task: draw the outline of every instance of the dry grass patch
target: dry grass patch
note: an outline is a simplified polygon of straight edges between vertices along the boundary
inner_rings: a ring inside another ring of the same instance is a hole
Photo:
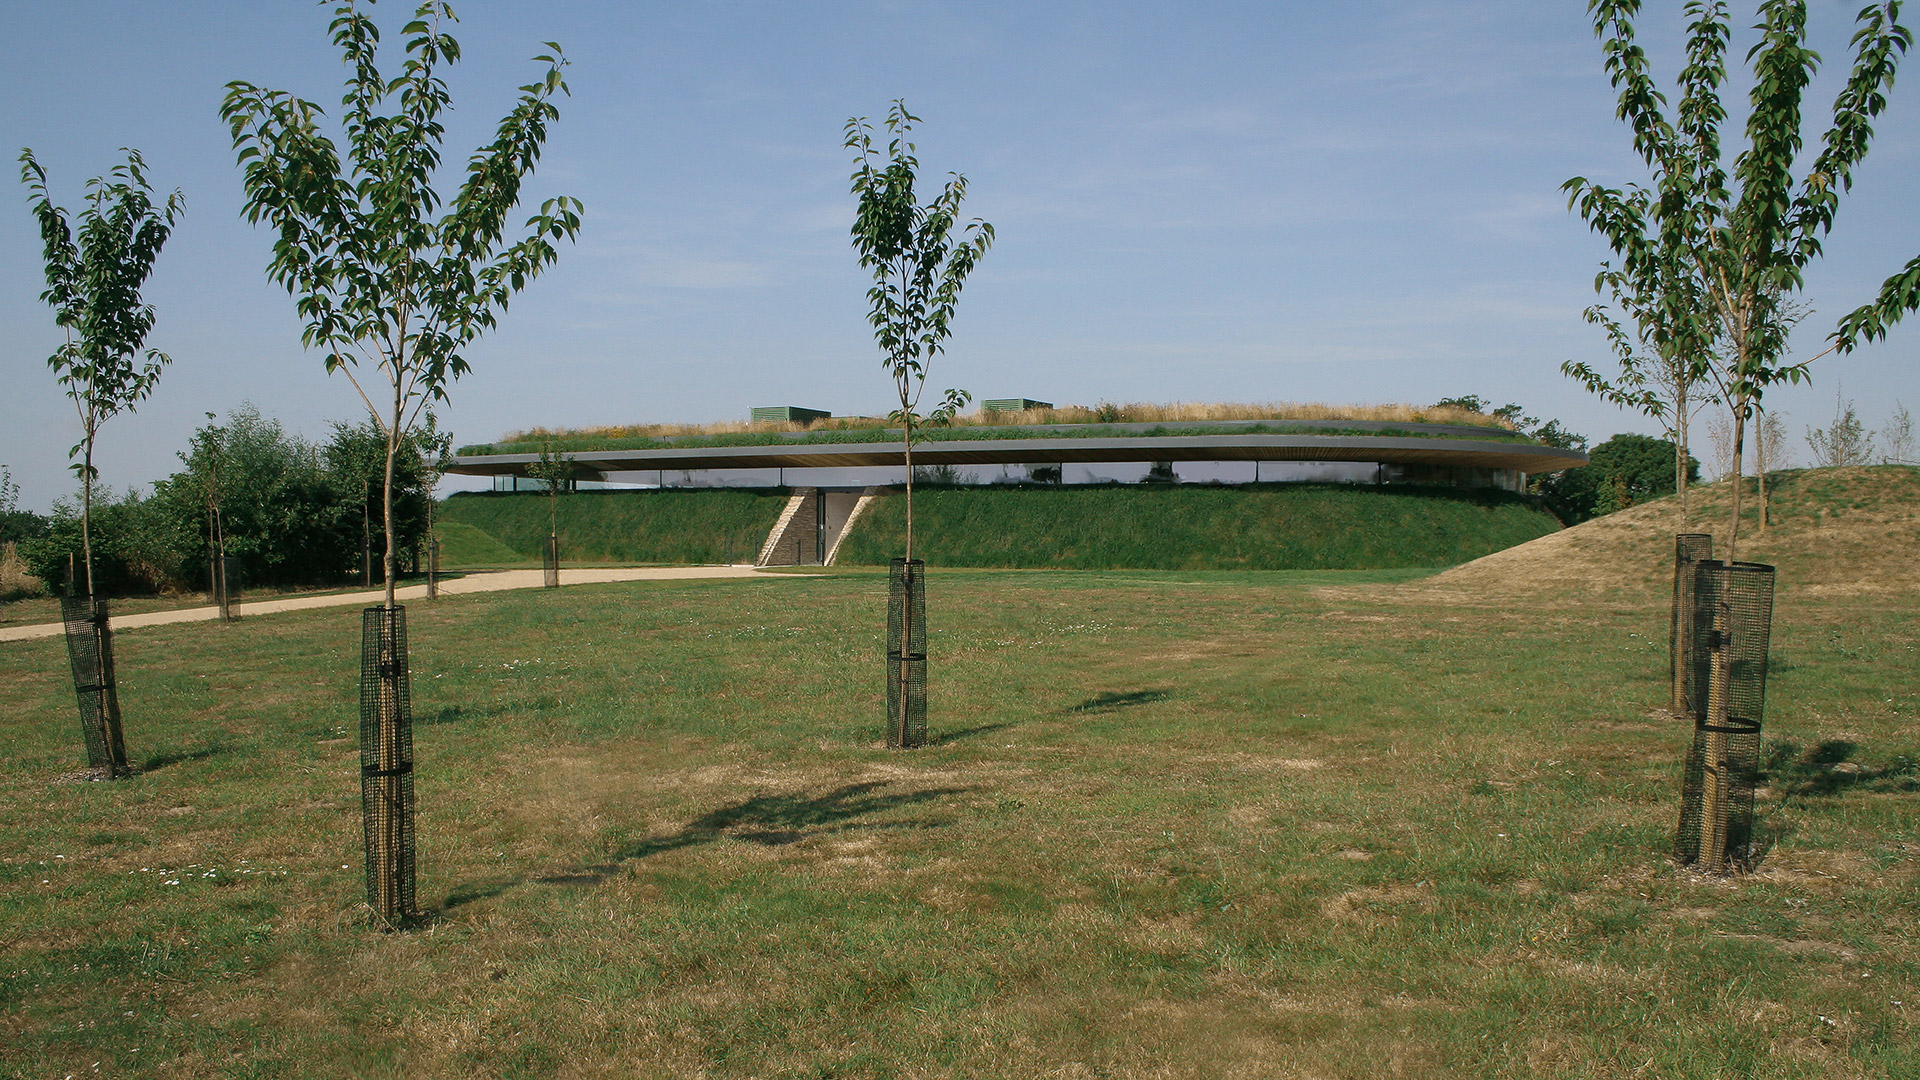
[[[1783,471],[1770,476],[1773,506],[1768,527],[1761,531],[1752,490],[1747,493],[1739,559],[1772,563],[1781,569],[1780,588],[1831,599],[1914,596],[1920,588],[1920,502],[1920,469],[1909,465]],[[1428,580],[1435,590],[1459,590],[1452,595],[1528,593],[1578,594],[1641,593],[1671,588],[1674,535],[1679,532],[1713,533],[1717,554],[1725,551],[1731,488],[1724,482],[1692,489],[1688,524],[1682,525],[1678,500],[1671,496],[1615,513],[1470,562]]]

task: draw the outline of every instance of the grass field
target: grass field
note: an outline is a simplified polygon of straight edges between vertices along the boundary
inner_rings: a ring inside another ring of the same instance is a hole
[[[1633,562],[1589,590],[1475,566],[1448,573],[931,571],[933,746],[904,754],[880,746],[885,578],[867,569],[759,581],[628,584],[461,597],[411,609],[425,926],[405,935],[372,931],[361,905],[354,713],[358,618],[331,611],[131,632],[118,642],[129,747],[140,773],[114,785],[62,782],[81,763],[59,642],[25,642],[0,650],[6,851],[0,865],[0,1073],[27,1076],[478,1076],[895,1077],[1905,1077],[1920,1074],[1920,823],[1915,671],[1920,612],[1912,593],[1783,580],[1769,693],[1758,872],[1733,879],[1694,876],[1668,860],[1686,728],[1664,714],[1666,605],[1659,567]],[[1861,507],[1789,519],[1771,532],[1780,551],[1826,549],[1856,575],[1879,573],[1905,554],[1854,554],[1862,521],[1905,474],[1872,474],[1844,485]],[[1594,574],[1661,538],[1614,523],[1543,539]]]
[[[935,566],[1101,569],[1363,569],[1450,566],[1535,539],[1561,527],[1550,513],[1516,496],[1500,491],[1289,483],[1223,486],[1186,484],[1043,487],[925,487],[915,492],[916,553]],[[836,562],[881,566],[904,549],[904,498],[879,500],[843,543]]]

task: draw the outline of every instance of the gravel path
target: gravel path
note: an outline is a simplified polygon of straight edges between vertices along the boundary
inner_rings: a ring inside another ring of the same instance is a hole
[[[641,580],[672,580],[726,578],[783,578],[792,574],[766,574],[750,566],[718,566],[603,568],[562,569],[562,585]],[[343,606],[372,606],[384,601],[384,589],[324,595],[240,602],[240,614],[245,617],[276,612]],[[441,582],[440,593],[449,595],[542,587],[542,570],[514,570],[470,574]],[[114,630],[217,619],[217,607],[209,606],[112,617]],[[60,636],[64,625],[56,622],[0,628],[0,642]],[[426,590],[423,584],[399,588],[395,596],[401,601],[424,600]]]

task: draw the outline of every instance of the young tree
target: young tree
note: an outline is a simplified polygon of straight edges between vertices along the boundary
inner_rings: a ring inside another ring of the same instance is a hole
[[[1886,426],[1882,430],[1879,437],[1882,450],[1881,464],[1916,464],[1915,441],[1913,422],[1909,411],[1903,403],[1896,399],[1893,411]]]
[[[207,512],[209,588],[224,617],[229,610],[225,536],[221,512],[222,494],[220,471],[220,454],[224,433],[217,423],[217,415],[210,411],[204,414],[211,424],[194,434],[190,441],[192,452],[178,455],[191,470],[196,464],[203,466],[203,473],[197,477]]]
[[[1695,413],[1713,398],[1699,387],[1713,365],[1713,329],[1705,317],[1681,231],[1659,220],[1653,212],[1653,194],[1632,186],[1615,205],[1595,209],[1615,215],[1602,230],[1615,239],[1620,264],[1604,263],[1594,282],[1595,292],[1608,293],[1635,327],[1630,334],[1604,303],[1586,309],[1585,320],[1604,329],[1620,372],[1610,379],[1583,362],[1565,361],[1560,369],[1606,401],[1641,412],[1660,422],[1674,449],[1672,465],[1683,527],[1689,522],[1688,475],[1690,423]]]
[[[1721,126],[1727,115],[1718,95],[1727,77],[1726,52],[1732,36],[1724,0],[1689,0],[1685,65],[1678,77],[1680,100],[1671,118],[1633,31],[1639,0],[1591,0],[1589,7],[1613,85],[1619,90],[1617,115],[1632,128],[1634,146],[1654,176],[1646,197],[1575,178],[1564,185],[1583,218],[1605,237],[1626,266],[1646,259],[1649,230],[1679,260],[1671,268],[1679,296],[1695,298],[1712,331],[1704,339],[1717,347],[1698,356],[1694,367],[1710,376],[1732,422],[1732,506],[1726,558],[1736,558],[1740,521],[1745,427],[1769,385],[1805,380],[1809,361],[1787,363],[1784,354],[1793,312],[1784,304],[1801,285],[1805,266],[1820,254],[1838,204],[1871,143],[1872,129],[1912,35],[1898,22],[1900,0],[1880,0],[1859,11],[1850,72],[1833,103],[1832,119],[1816,155],[1797,179],[1793,171],[1804,142],[1802,98],[1821,60],[1807,45],[1805,0],[1760,0],[1759,40],[1746,54],[1753,73],[1742,148],[1728,169],[1722,152]],[[1888,323],[1920,301],[1920,259],[1902,277],[1890,279],[1879,300],[1844,319],[1834,347],[1848,347],[1861,335],[1883,334]]]
[[[925,206],[918,204],[915,189],[918,167],[915,145],[906,138],[919,120],[896,99],[885,122],[888,138],[884,157],[875,149],[874,131],[863,116],[847,120],[843,147],[858,152],[850,187],[858,202],[851,236],[862,267],[873,271],[875,285],[869,290],[870,318],[900,405],[890,418],[902,425],[906,473],[906,559],[913,559],[913,473],[911,452],[922,424],[944,425],[971,399],[965,391],[947,389],[941,405],[923,418],[916,411],[924,389],[928,365],[943,350],[963,283],[994,240],[993,225],[975,217],[957,239],[953,234],[968,185],[965,176],[954,172],[940,194]]]
[[[268,274],[297,298],[306,346],[324,350],[327,370],[345,373],[385,436],[385,605],[394,606],[396,547],[391,522],[394,465],[428,402],[445,399],[448,385],[469,369],[461,351],[495,323],[514,295],[558,257],[554,242],[576,236],[583,206],[567,196],[548,199],[512,244],[505,239],[507,214],[519,203],[522,180],[534,170],[565,84],[561,49],[549,41],[544,75],[525,86],[491,142],[469,157],[465,179],[446,207],[434,181],[441,159],[444,114],[452,105],[441,67],[459,60],[459,46],[445,27],[456,20],[445,0],[425,0],[405,28],[407,61],[391,80],[376,68],[377,29],[365,10],[374,0],[348,0],[335,8],[331,34],[351,72],[343,102],[347,161],[318,125],[323,109],[290,93],[232,81],[221,109],[244,169],[245,217],[278,230]],[[385,380],[371,393],[356,375],[365,362]]]
[[[429,599],[438,596],[437,538],[434,529],[433,517],[438,483],[454,463],[452,433],[440,430],[437,416],[429,408],[421,431],[417,433],[416,444],[423,486],[426,494],[426,519],[424,564],[427,570]]]
[[[1857,416],[1854,402],[1845,400],[1837,391],[1835,413],[1829,425],[1823,428],[1807,428],[1806,440],[1813,454],[1815,467],[1837,467],[1869,464],[1873,458],[1873,439]]]
[[[1770,523],[1769,474],[1788,467],[1786,427],[1784,415],[1756,406],[1755,419],[1755,465],[1759,502],[1759,530],[1764,533]]]
[[[550,527],[546,559],[550,566],[547,572],[546,583],[548,587],[558,587],[558,570],[557,511],[560,497],[574,489],[576,474],[572,456],[556,449],[550,439],[543,442],[536,461],[527,464],[527,475],[543,484],[549,507]]]
[[[88,180],[76,238],[66,210],[51,201],[46,172],[29,149],[22,149],[22,179],[30,191],[30,205],[40,227],[48,288],[40,297],[55,309],[57,324],[66,331],[66,341],[47,361],[75,405],[81,423],[82,441],[68,452],[82,487],[81,538],[87,595],[94,594],[91,524],[94,484],[99,475],[92,459],[98,430],[105,420],[149,397],[169,356],[144,345],[156,319],[153,306],[143,303],[140,292],[185,203],[178,189],[156,206],[140,152],[126,148],[127,161],[104,176]]]

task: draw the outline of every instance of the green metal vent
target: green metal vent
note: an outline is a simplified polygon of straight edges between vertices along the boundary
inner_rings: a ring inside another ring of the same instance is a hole
[[[750,421],[755,422],[788,422],[809,423],[815,420],[830,418],[831,412],[792,406],[769,406],[767,407],[753,407],[750,411]]]

